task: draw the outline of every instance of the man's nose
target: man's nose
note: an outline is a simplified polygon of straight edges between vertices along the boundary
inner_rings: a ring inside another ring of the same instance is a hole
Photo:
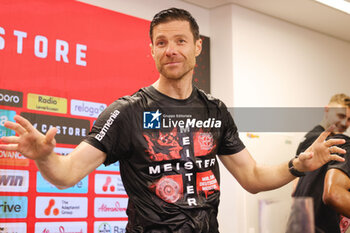
[[[176,47],[174,43],[168,43],[166,50],[166,54],[167,56],[171,56],[175,54],[176,54]]]

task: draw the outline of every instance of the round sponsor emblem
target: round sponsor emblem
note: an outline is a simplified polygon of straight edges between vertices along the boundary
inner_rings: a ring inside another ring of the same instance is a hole
[[[156,194],[165,201],[171,203],[175,203],[180,197],[180,186],[176,181],[172,179],[167,177],[162,177],[157,184],[156,189]]]
[[[99,225],[98,229],[98,233],[111,233],[111,226],[107,223],[103,223]]]

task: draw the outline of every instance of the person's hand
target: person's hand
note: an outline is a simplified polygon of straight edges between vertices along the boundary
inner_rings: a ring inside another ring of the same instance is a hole
[[[332,160],[343,162],[346,160],[337,154],[345,154],[346,152],[345,150],[338,147],[336,145],[344,144],[346,140],[342,139],[331,139],[325,140],[333,130],[334,126],[332,126],[323,132],[321,134],[316,140],[305,152],[300,154],[297,159],[293,160],[293,164],[296,170],[303,172],[311,171],[315,170]]]
[[[34,128],[32,124],[26,119],[18,115],[14,116],[16,123],[7,121],[3,124],[7,128],[15,131],[17,136],[2,137],[0,141],[0,150],[16,151],[20,153],[26,157],[30,159],[37,160],[44,159],[53,152],[53,150],[56,144],[55,136],[57,132],[57,128],[52,128],[44,135]],[[8,144],[1,144],[6,143]]]

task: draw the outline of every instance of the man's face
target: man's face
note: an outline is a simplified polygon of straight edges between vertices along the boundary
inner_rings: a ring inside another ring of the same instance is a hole
[[[190,25],[188,21],[182,21],[176,20],[159,24],[153,28],[153,42],[151,45],[151,51],[157,68],[161,76],[171,79],[180,79],[186,75],[192,75],[196,62],[195,58],[201,53],[201,40],[194,41],[193,35],[190,29]]]
[[[333,132],[336,133],[344,133],[350,125],[350,108],[348,108],[339,104],[335,104],[335,105],[329,107],[327,111],[327,120],[329,123],[330,124],[334,124],[336,127]]]

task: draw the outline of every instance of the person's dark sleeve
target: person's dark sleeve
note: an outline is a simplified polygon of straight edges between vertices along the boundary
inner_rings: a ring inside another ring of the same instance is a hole
[[[240,140],[238,132],[237,127],[231,115],[228,111],[226,107],[225,105],[222,110],[223,116],[223,135],[217,155],[228,155],[237,153],[241,151],[245,148],[245,146],[241,140]]]
[[[130,126],[129,122],[131,122],[129,111],[130,111],[130,105],[127,100],[123,99],[119,99],[106,108],[100,115],[93,126],[85,141],[100,150],[106,153],[107,157],[103,164],[108,165],[120,160],[128,158],[130,156],[131,140],[131,133]]]

